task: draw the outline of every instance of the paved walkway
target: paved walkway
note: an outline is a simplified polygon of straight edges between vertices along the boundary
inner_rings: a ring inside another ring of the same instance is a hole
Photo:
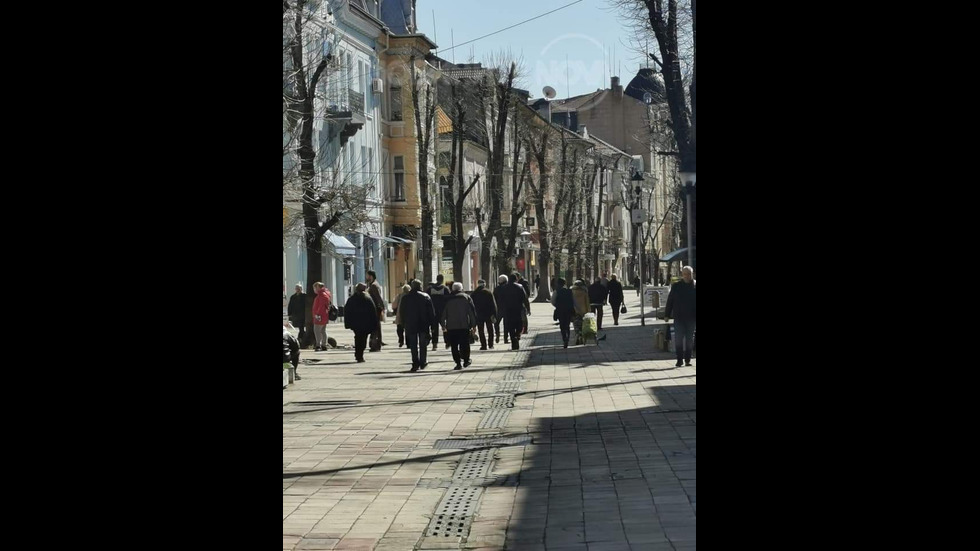
[[[384,325],[385,350],[366,354],[367,363],[355,363],[352,351],[302,352],[301,380],[283,392],[283,550],[404,551],[438,549],[465,549],[537,551],[694,550],[696,543],[696,367],[675,368],[673,354],[654,350],[653,326],[640,327],[638,298],[627,293],[628,312],[616,328],[606,307],[603,342],[563,349],[550,304],[532,304],[531,329],[518,353],[501,343],[492,351],[473,350],[473,365],[459,372],[442,342],[426,370],[411,375],[408,348],[398,348],[393,324]],[[353,336],[339,324],[329,332],[341,344],[352,344]]]

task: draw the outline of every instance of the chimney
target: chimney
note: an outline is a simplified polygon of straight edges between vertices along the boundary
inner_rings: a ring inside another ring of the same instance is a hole
[[[611,79],[611,89],[616,97],[622,97],[624,93],[624,88],[620,84],[620,78],[617,76],[612,76]]]

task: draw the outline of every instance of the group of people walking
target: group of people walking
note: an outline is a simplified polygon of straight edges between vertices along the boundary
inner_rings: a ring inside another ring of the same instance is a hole
[[[411,352],[411,373],[426,369],[429,343],[434,351],[438,350],[439,334],[443,333],[447,348],[451,349],[456,371],[472,365],[470,344],[479,336],[480,350],[493,349],[500,341],[501,334],[512,350],[519,350],[521,336],[527,332],[530,310],[530,283],[518,273],[499,276],[495,289],[491,291],[482,278],[472,293],[465,293],[459,281],[446,286],[442,274],[423,291],[423,283],[417,279],[403,286],[392,304],[399,347],[407,345]],[[582,321],[589,312],[595,314],[598,330],[602,328],[605,304],[611,305],[614,324],[619,326],[619,316],[625,312],[623,287],[615,274],[608,277],[604,273],[589,286],[581,278],[568,287],[564,278],[553,278],[555,290],[551,302],[555,309],[554,318],[559,324],[564,347],[569,347],[572,326],[576,331],[576,344],[581,344]],[[387,308],[374,271],[368,271],[365,282],[357,284],[344,307],[344,327],[354,332],[354,353],[357,362],[365,362],[364,350],[379,351],[383,346],[381,327]],[[696,284],[691,266],[682,268],[683,280],[672,286],[665,311],[667,317],[675,320],[675,347],[678,365],[690,365],[696,321]],[[328,349],[327,325],[339,317],[332,295],[321,282],[315,282],[312,312],[316,351]],[[299,343],[304,341],[306,304],[302,284],[297,284],[288,306],[289,319],[299,330]],[[295,365],[296,358],[290,349],[289,360]],[[294,343],[284,343],[284,353],[292,347]],[[541,281],[537,275],[534,287]]]

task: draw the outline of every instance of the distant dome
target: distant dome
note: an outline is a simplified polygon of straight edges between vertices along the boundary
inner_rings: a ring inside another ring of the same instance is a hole
[[[638,73],[630,82],[625,91],[625,95],[632,97],[640,101],[644,101],[644,94],[648,92],[653,96],[653,103],[664,103],[666,100],[666,93],[663,81],[662,76],[653,69],[649,68],[641,68]]]

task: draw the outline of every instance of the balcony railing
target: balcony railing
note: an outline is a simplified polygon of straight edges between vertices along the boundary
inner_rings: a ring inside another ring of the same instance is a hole
[[[360,114],[364,113],[364,109],[365,105],[364,100],[364,94],[358,92],[354,90],[349,90],[349,100],[351,111],[356,114]]]

